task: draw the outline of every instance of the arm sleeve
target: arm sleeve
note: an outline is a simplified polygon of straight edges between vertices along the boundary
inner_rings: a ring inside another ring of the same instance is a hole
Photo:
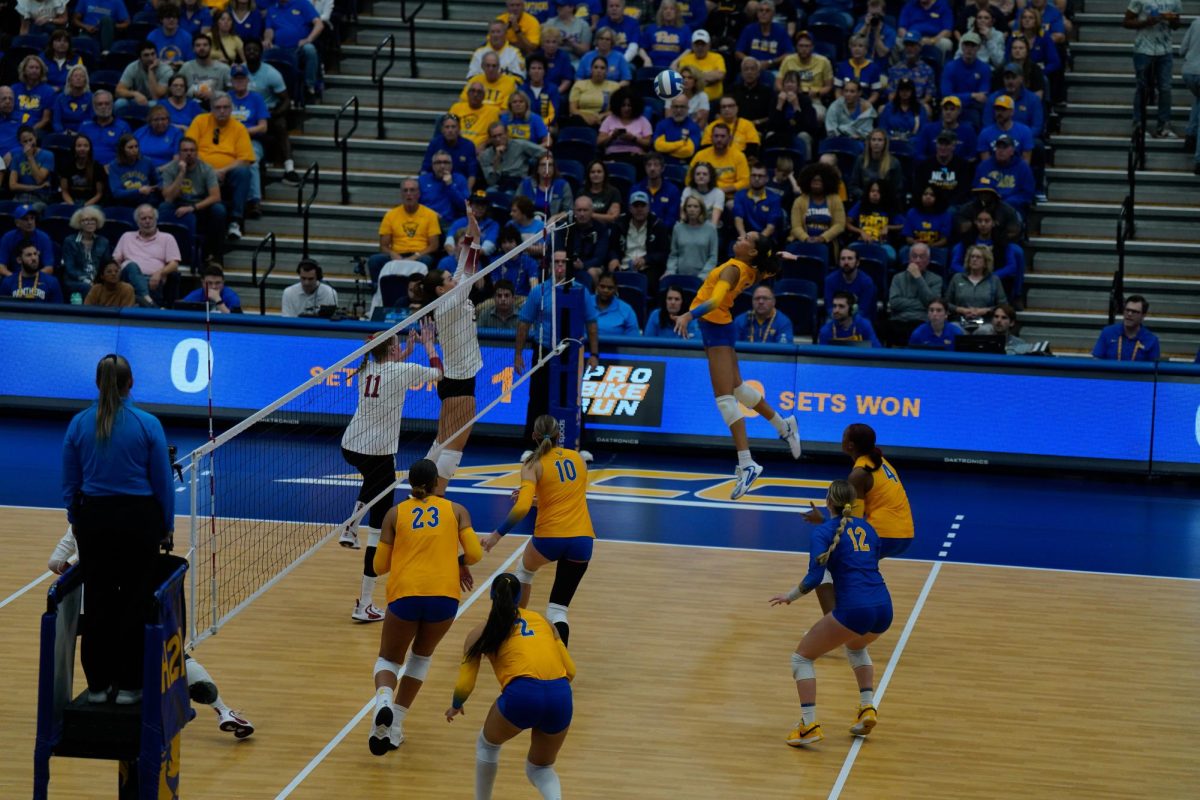
[[[531,507],[534,494],[534,485],[532,481],[522,480],[517,500],[508,516],[496,531],[502,535],[506,534],[527,515]]]
[[[723,278],[718,280],[714,288],[711,296],[704,302],[692,309],[692,314],[693,318],[699,318],[710,312],[720,304],[728,293],[732,288],[731,284]]]
[[[461,708],[474,690],[476,683],[480,666],[480,657],[470,659],[464,659],[460,665],[458,676],[453,693],[452,706],[457,709]]]
[[[376,550],[372,564],[372,569],[376,574],[381,576],[387,574],[390,570],[393,547],[393,545],[381,542],[376,546]]]
[[[825,567],[817,562],[818,556],[826,551],[831,540],[831,532],[826,525],[822,525],[813,532],[811,539],[810,561],[808,571],[800,585],[802,595],[810,592],[820,584],[825,572]]]
[[[459,540],[464,552],[466,565],[471,565],[476,563],[482,559],[482,548],[477,535],[472,527],[468,526],[459,530]]]
[[[565,644],[559,639],[557,641],[560,657],[561,657],[568,681],[572,681],[577,673],[576,666]]]

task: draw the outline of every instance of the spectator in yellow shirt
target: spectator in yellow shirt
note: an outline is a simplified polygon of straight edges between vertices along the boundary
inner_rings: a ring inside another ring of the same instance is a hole
[[[800,73],[800,90],[808,94],[816,111],[819,122],[823,122],[827,103],[832,102],[834,87],[832,65],[826,57],[813,53],[813,38],[807,31],[800,31],[795,36],[794,41],[796,52],[785,57],[776,74],[776,92],[781,91],[783,77],[794,71]]]
[[[710,51],[711,40],[708,31],[699,28],[691,36],[691,50],[681,56],[672,63],[671,68],[678,71],[684,67],[693,66],[699,73],[707,96],[711,102],[718,101],[724,93],[723,81],[726,74],[725,60],[720,54]]]
[[[232,117],[233,105],[231,97],[221,91],[213,95],[210,105],[211,113],[196,115],[184,135],[197,143],[199,159],[214,169],[221,187],[223,199],[230,209],[227,237],[232,240],[240,239],[251,180],[251,171],[256,160],[249,133],[243,124]]]
[[[433,266],[440,240],[441,230],[438,215],[432,209],[420,204],[420,187],[417,178],[408,178],[402,182],[402,204],[391,209],[384,217],[379,228],[380,252],[369,259],[369,274],[377,275],[389,261],[398,260],[418,261],[429,267]]]
[[[711,146],[702,149],[693,157],[689,171],[701,162],[708,162],[713,168],[716,174],[716,185],[726,194],[726,208],[731,207],[735,192],[749,187],[749,166],[746,156],[732,146],[732,137],[729,127],[723,122],[718,121],[711,129]]]
[[[482,75],[476,77],[467,83],[460,95],[461,100],[468,100],[468,91],[475,82],[483,86],[485,93],[483,100],[485,104],[492,105],[504,110],[507,106],[508,97],[518,89],[519,82],[515,77],[502,73],[498,56],[493,52],[486,52],[481,58]]]
[[[464,99],[456,103],[449,109],[449,113],[458,119],[460,127],[460,135],[472,142],[478,151],[488,143],[488,130],[492,124],[500,120],[500,107],[484,103],[486,92],[482,82],[478,80],[472,80],[467,85]]]
[[[541,38],[540,24],[536,18],[525,11],[525,0],[506,0],[506,13],[498,15],[497,19],[505,23],[507,29],[506,36],[508,43],[516,47],[525,55],[529,55],[539,47]]]
[[[732,135],[732,147],[749,157],[757,155],[761,141],[757,128],[750,120],[740,117],[737,102],[734,97],[727,95],[720,98],[718,105],[718,118],[712,122],[706,127],[701,142],[701,146],[712,145],[712,131],[717,124],[726,124]]]

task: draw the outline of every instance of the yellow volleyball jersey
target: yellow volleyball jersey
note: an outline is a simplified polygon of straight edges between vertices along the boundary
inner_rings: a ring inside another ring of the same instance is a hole
[[[595,537],[586,501],[587,481],[587,466],[576,451],[564,448],[553,448],[540,458],[541,476],[536,485],[537,517],[533,535],[544,538]]]
[[[503,687],[516,678],[527,677],[543,680],[552,680],[565,677],[567,673],[550,623],[538,613],[527,609],[519,609],[519,616],[508,637],[491,659],[494,672],[499,683]]]
[[[731,308],[738,296],[757,280],[757,270],[739,259],[731,259],[711,270],[696,295],[690,307],[694,309],[711,297],[721,274],[727,266],[733,265],[737,267],[739,275],[736,283],[725,296],[718,307],[713,309],[702,317],[711,323],[727,324],[732,322]]]
[[[387,598],[389,603],[399,598],[413,596],[439,596],[460,598],[458,558],[460,533],[452,503],[444,498],[429,496],[422,500],[411,498],[396,505],[395,537],[387,583]]]
[[[873,485],[864,498],[865,510],[865,517],[881,538],[914,538],[914,526],[910,504],[905,490],[895,470],[886,459],[881,459],[881,466],[872,472]],[[869,470],[872,466],[871,459],[861,455],[854,463],[855,468],[862,467]]]

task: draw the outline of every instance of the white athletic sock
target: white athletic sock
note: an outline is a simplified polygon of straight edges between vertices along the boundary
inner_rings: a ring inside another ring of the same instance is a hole
[[[560,780],[552,766],[538,766],[527,760],[526,765],[526,773],[529,780],[538,790],[544,800],[561,800],[562,794]]]
[[[376,696],[376,708],[377,710],[385,706],[391,706],[394,692],[393,688],[384,686],[377,689]]]
[[[222,714],[226,713],[230,710],[229,706],[224,703],[220,696],[210,705],[217,713]]]
[[[873,705],[873,688],[868,688],[864,689],[860,689],[860,703],[863,705]]]
[[[409,710],[408,708],[395,705],[393,707],[393,712],[395,720],[402,721],[406,716]]]
[[[816,718],[816,708],[815,704],[802,704],[801,708],[802,712],[802,724],[806,726],[812,724]]]
[[[376,581],[375,577],[364,576],[362,578],[360,594],[360,604],[364,608],[372,602],[372,596]]]
[[[362,521],[362,517],[358,513],[365,507],[364,503],[356,501],[352,521],[345,526],[345,530],[353,532],[357,532],[358,528]]]
[[[738,462],[738,466],[739,468],[752,465],[753,461],[750,450],[737,450]]]
[[[294,159],[286,159],[284,166],[285,172],[294,171],[295,167],[294,166]]]
[[[785,435],[787,432],[787,426],[781,414],[776,413],[773,417],[768,420],[768,421],[781,436]]]
[[[492,800],[494,783],[498,769],[500,746],[492,744],[485,739],[481,730],[477,738],[475,796],[476,800]]]

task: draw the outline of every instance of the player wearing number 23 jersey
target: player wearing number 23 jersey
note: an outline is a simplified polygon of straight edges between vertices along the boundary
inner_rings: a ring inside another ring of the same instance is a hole
[[[411,497],[395,506],[395,539],[392,547],[387,586],[388,605],[399,599],[409,597],[444,597],[459,600],[461,596],[457,555],[461,543],[467,565],[478,561],[482,555],[478,538],[471,528],[460,529],[452,502],[434,495],[418,499]]]

